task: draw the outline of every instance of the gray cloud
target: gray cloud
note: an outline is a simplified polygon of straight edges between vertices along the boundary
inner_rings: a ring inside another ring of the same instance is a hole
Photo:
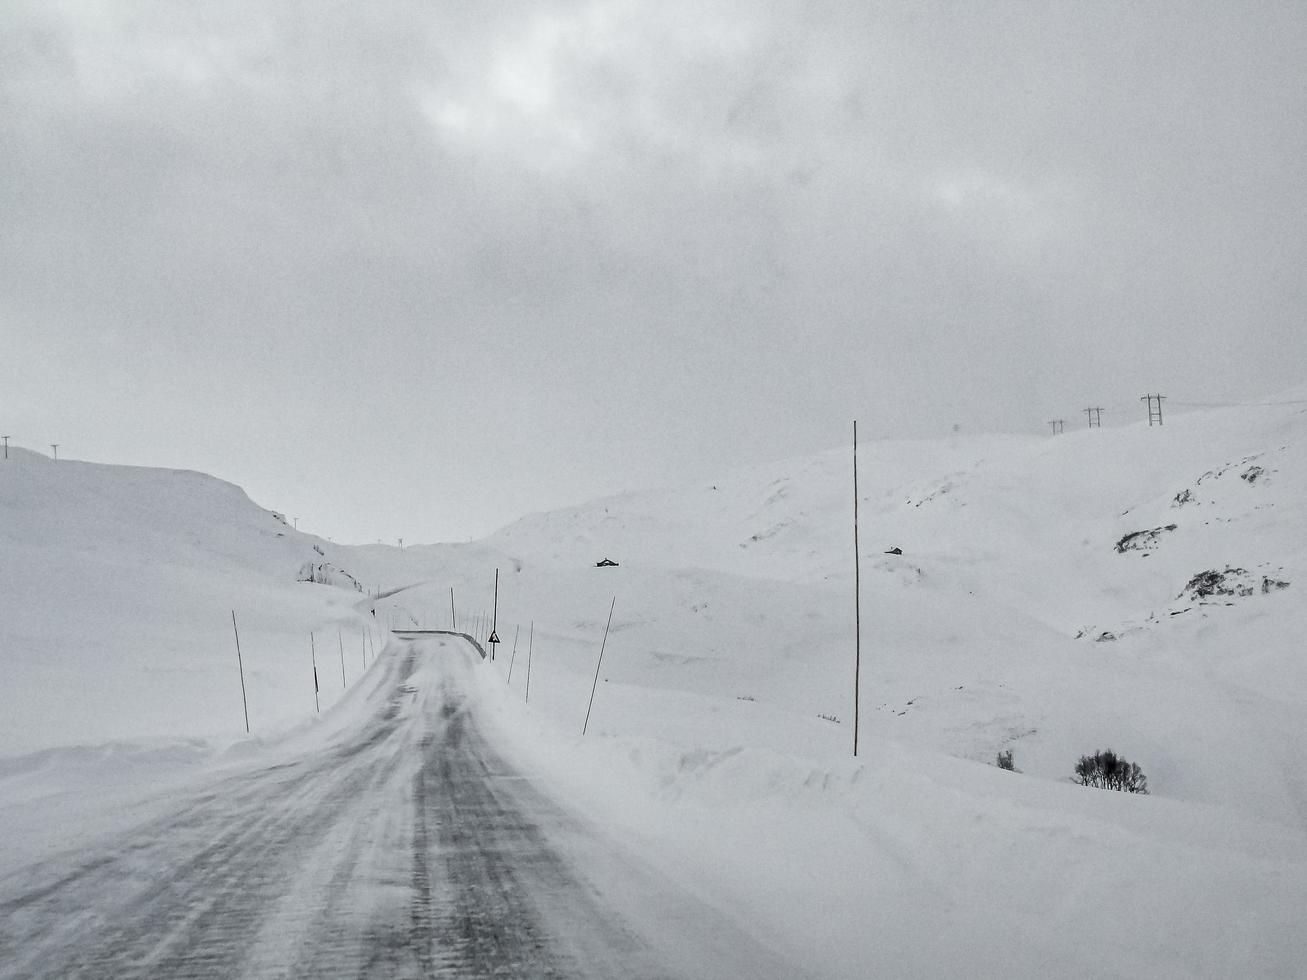
[[[528,507],[831,444],[857,414],[878,434],[945,432],[951,423],[1026,431],[1088,399],[1125,404],[1158,387],[1205,401],[1267,393],[1302,380],[1304,96],[1299,63],[1307,21],[1299,6],[772,3],[294,4],[13,4],[0,25],[0,313],[12,355],[3,375],[14,430],[59,434],[89,457],[206,467],[244,483],[268,503],[300,510],[328,534],[422,537],[480,532]]]

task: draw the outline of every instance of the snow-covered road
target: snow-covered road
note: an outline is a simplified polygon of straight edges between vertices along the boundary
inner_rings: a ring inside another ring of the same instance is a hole
[[[463,641],[444,638],[392,646],[371,670],[375,679],[344,726],[325,726],[254,762],[193,783],[171,801],[166,813],[0,877],[0,975],[7,977],[665,977],[756,977],[796,975],[724,915],[692,897],[507,763],[477,725],[473,678],[477,656]]]

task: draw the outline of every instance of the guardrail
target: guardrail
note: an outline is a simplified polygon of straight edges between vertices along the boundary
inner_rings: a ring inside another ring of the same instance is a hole
[[[483,660],[487,659],[487,653],[479,641],[469,634],[460,631],[439,629],[418,629],[400,630],[392,630],[394,635],[400,638],[410,638],[431,635],[442,635],[455,636],[465,639],[474,646]]]

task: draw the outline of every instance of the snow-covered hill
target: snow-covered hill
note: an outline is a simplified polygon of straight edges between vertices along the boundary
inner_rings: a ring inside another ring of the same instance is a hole
[[[1065,780],[1079,755],[1110,746],[1141,761],[1154,793],[1307,823],[1307,785],[1299,774],[1307,727],[1298,719],[1307,700],[1307,667],[1296,643],[1307,614],[1300,591],[1307,586],[1307,415],[1300,404],[1174,415],[1165,426],[1096,429],[1045,439],[990,437],[934,443],[885,443],[862,446],[863,732],[983,763],[1010,748],[1028,777]],[[396,598],[406,617],[449,626],[449,585],[469,615],[491,611],[492,564],[501,567],[499,631],[506,644],[532,621],[543,657],[532,702],[564,723],[580,722],[610,598],[618,597],[595,722],[613,735],[671,735],[835,753],[852,746],[853,600],[851,460],[844,449],[722,476],[717,482],[676,492],[636,493],[523,519],[475,547],[408,549],[402,557],[408,580],[432,583]],[[607,556],[618,568],[593,567]],[[381,555],[369,575],[383,575]]]
[[[524,519],[475,545],[337,547],[296,533],[227,484],[194,474],[69,464],[23,454],[0,471],[1,646],[12,675],[3,689],[3,754],[87,740],[241,732],[230,610],[240,618],[254,731],[266,736],[313,717],[307,634],[315,630],[324,691],[339,691],[337,643],[346,647],[346,685],[357,676],[369,624],[449,628],[452,588],[457,628],[487,635],[498,568],[498,656],[485,667],[485,709],[522,760],[645,845],[654,858],[760,928],[781,930],[831,975],[1293,975],[1307,951],[1295,919],[1307,902],[1307,668],[1299,638],[1307,625],[1307,391],[1268,404],[1168,417],[1166,425],[1096,429],[1040,439],[999,436],[861,446],[862,654],[861,757],[852,760],[853,574],[851,465],[847,448],[740,471],[680,491],[627,494]],[[1070,781],[1078,757],[1109,747],[1140,764],[1150,781],[1147,798],[1080,788]],[[375,604],[347,588],[296,582],[305,563],[333,563],[372,590],[402,590]],[[580,737],[610,604],[614,611],[587,734]],[[1085,933],[1112,937],[1109,949],[1077,945]],[[1009,749],[1020,774],[992,765]]]
[[[364,618],[357,606],[365,597],[352,590],[298,581],[307,566],[317,567],[335,557],[331,544],[292,531],[281,516],[257,506],[236,486],[199,473],[50,460],[37,454],[14,449],[0,471],[0,641],[6,672],[0,715],[0,756],[68,744],[150,736],[188,736],[243,732],[244,724],[232,612],[237,614],[253,729],[266,732],[300,721],[314,710],[309,632],[320,630],[324,705],[339,693],[339,630],[349,641],[348,674],[360,673]]]

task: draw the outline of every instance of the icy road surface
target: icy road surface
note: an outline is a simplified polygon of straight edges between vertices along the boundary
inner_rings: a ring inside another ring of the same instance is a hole
[[[160,817],[12,873],[0,880],[0,976],[25,978],[408,977],[788,977],[796,975],[725,915],[700,903],[506,764],[477,727],[473,678],[476,656],[463,641],[448,639],[407,644],[372,667],[379,674],[354,723],[330,733],[327,725],[295,749],[193,785]]]

